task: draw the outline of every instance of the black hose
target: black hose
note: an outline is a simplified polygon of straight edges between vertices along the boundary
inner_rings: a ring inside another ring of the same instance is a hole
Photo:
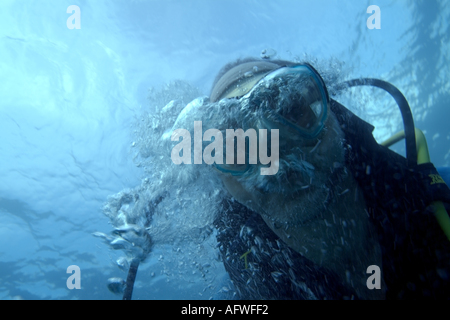
[[[140,261],[139,259],[135,258],[134,258],[131,263],[129,269],[125,287],[123,296],[122,300],[131,300],[135,280],[139,265]],[[157,199],[152,201],[153,207],[155,207],[165,198],[167,194],[160,195]],[[151,221],[152,216],[150,215],[154,212],[148,212],[147,215],[147,220],[149,224]]]
[[[402,116],[404,125],[406,148],[406,154],[407,162],[409,167],[413,167],[417,165],[417,151],[415,137],[415,130],[414,123],[412,115],[411,110],[407,101],[403,94],[393,85],[385,81],[377,79],[366,78],[364,79],[356,79],[347,81],[340,84],[339,87],[347,87],[362,86],[366,85],[380,88],[386,91],[394,98],[400,109]]]
[[[135,258],[136,259],[133,259],[130,265],[126,282],[126,285],[124,290],[123,299],[121,300],[131,300],[132,296],[133,288],[137,272],[139,266],[140,260]]]

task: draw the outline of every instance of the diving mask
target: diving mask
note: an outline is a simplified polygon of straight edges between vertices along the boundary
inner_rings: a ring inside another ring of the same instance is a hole
[[[268,138],[270,138],[270,129],[279,129],[279,135],[284,140],[314,139],[320,134],[327,118],[329,97],[323,79],[310,64],[299,64],[280,68],[258,75],[254,79],[250,79],[227,89],[220,98],[238,98],[244,112],[259,115],[255,122],[245,124],[247,128],[268,129]],[[248,153],[246,149],[246,160],[244,164],[220,164],[216,164],[216,168],[223,172],[230,173],[234,175],[241,175],[249,170]]]

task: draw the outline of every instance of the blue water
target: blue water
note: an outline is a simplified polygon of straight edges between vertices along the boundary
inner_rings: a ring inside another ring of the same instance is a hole
[[[338,61],[343,78],[372,77],[390,81],[404,93],[412,109],[416,125],[425,132],[433,163],[437,166],[450,166],[450,103],[449,34],[450,9],[445,1],[376,1],[381,10],[381,29],[368,30],[366,9],[373,2],[356,0],[336,1],[259,1],[249,0],[131,1],[1,0],[0,6],[0,229],[0,299],[120,299],[107,290],[106,280],[114,276],[127,277],[114,263],[118,255],[91,234],[97,231],[108,233],[112,229],[101,210],[108,196],[139,185],[146,176],[144,169],[136,166],[131,145],[135,138],[136,121],[146,112],[151,113],[154,107],[147,98],[149,87],[160,88],[174,79],[186,80],[207,96],[215,75],[224,64],[238,57],[258,56],[263,48],[275,49],[279,58],[294,59],[306,56],[314,59]],[[230,285],[213,248],[209,239],[201,249],[199,244],[184,247],[175,241],[157,246],[151,256],[140,268],[133,297],[137,299],[208,299],[212,297],[226,298]],[[340,100],[366,120],[376,125],[375,137],[381,140],[401,129],[400,113],[391,99],[370,89],[353,89]],[[68,290],[66,268],[77,264],[81,271],[81,289]],[[66,21],[72,15],[65,11],[74,4],[80,8],[81,29],[68,29]],[[187,258],[194,247],[198,258]],[[404,152],[403,144],[398,144],[396,151]],[[186,259],[186,264],[179,264],[180,256]]]

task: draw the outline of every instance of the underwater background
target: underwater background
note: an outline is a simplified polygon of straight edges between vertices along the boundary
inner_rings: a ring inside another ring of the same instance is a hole
[[[446,0],[309,1],[203,0],[174,1],[166,0],[93,0],[77,1],[55,0],[1,0],[0,8],[0,299],[121,299],[107,289],[107,278],[126,277],[126,272],[119,269],[116,262],[121,253],[112,250],[92,234],[98,231],[109,233],[112,228],[102,210],[109,196],[140,185],[152,169],[136,160],[139,135],[144,117],[165,106],[157,104],[184,93],[208,95],[217,72],[226,63],[237,58],[260,55],[263,50],[274,58],[290,60],[308,60],[338,72],[342,80],[364,77],[378,78],[390,82],[399,88],[408,100],[417,126],[425,132],[432,161],[436,167],[450,166],[450,42],[450,8]],[[233,288],[218,257],[213,236],[195,235],[192,243],[176,237],[172,230],[159,236],[168,240],[157,242],[147,260],[139,268],[132,299],[233,299]],[[380,90],[358,87],[336,99],[376,127],[375,137],[381,141],[402,129],[401,115],[393,99]],[[68,290],[66,283],[70,265],[78,265],[81,271],[81,289]],[[366,12],[371,4],[381,8],[381,29],[368,29],[366,21],[372,15]],[[69,29],[67,8],[73,4],[80,8],[80,29]],[[399,143],[394,150],[404,154],[404,143]],[[185,89],[185,81],[196,90]]]

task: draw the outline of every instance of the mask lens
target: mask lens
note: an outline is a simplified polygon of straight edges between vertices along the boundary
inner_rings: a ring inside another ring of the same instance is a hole
[[[288,103],[287,101],[287,106],[283,106],[278,114],[283,117],[288,121],[302,128],[307,130],[311,130],[319,120],[323,112],[323,107],[320,100],[320,96],[315,88],[311,88],[310,90],[303,90],[303,92],[296,92],[290,95]]]
[[[239,163],[238,155],[239,151],[237,147],[238,143],[236,138],[233,139],[234,153],[234,159],[232,164],[228,164],[226,160],[226,154],[224,154],[223,160],[223,164],[216,164],[215,166],[219,171],[232,174],[234,176],[238,176],[243,174],[248,171],[250,167],[249,160],[249,144],[250,142],[248,138],[244,139],[245,146],[244,144],[245,153],[243,162],[245,163]],[[241,161],[242,162],[242,158]]]
[[[308,65],[300,65],[296,66],[280,68],[267,76],[258,83],[247,96],[251,100],[255,101],[258,106],[267,106],[269,110],[270,118],[281,124],[280,129],[284,126],[289,126],[304,137],[309,138],[314,138],[322,131],[327,114],[327,104],[329,99],[323,81],[314,69]]]

